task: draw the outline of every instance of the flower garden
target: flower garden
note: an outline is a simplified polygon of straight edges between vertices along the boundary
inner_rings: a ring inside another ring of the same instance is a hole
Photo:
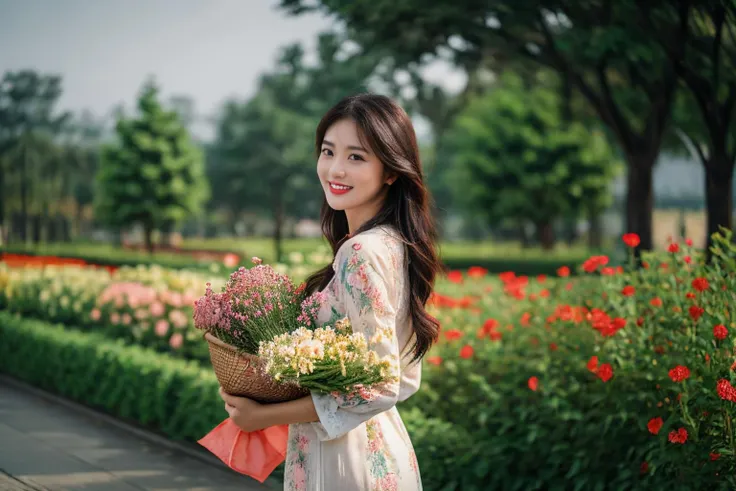
[[[673,243],[667,252],[645,255],[641,268],[634,268],[633,254],[627,264],[613,266],[606,256],[592,256],[581,264],[558,268],[556,275],[525,276],[511,272],[494,275],[480,267],[452,271],[438,281],[429,312],[442,322],[441,338],[424,361],[422,390],[399,407],[418,454],[425,490],[551,490],[736,489],[736,387],[736,353],[734,349],[736,290],[736,250],[728,233],[718,237],[711,264],[687,243]],[[209,282],[218,291],[229,274],[149,266],[98,267],[82,262],[12,256],[0,263],[0,371],[178,439],[196,441],[224,418],[205,342],[193,322],[193,304]],[[325,249],[311,253],[310,264],[281,268],[299,282],[314,267],[331,260]],[[627,233],[622,239],[629,248],[637,245],[638,237]]]

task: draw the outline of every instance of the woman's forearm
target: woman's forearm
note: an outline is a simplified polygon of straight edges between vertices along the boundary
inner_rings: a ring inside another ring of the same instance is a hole
[[[305,396],[305,397],[291,401],[273,404],[265,404],[262,406],[264,414],[264,427],[291,424],[318,422],[319,418],[317,413],[311,396]]]

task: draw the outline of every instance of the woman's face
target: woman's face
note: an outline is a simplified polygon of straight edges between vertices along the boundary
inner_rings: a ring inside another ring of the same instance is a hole
[[[351,232],[378,213],[388,190],[388,185],[394,181],[385,171],[383,164],[371,149],[366,147],[359,141],[357,124],[351,119],[343,119],[333,124],[327,131],[323,140],[317,167],[318,175],[329,205],[335,210],[345,210],[348,220]]]

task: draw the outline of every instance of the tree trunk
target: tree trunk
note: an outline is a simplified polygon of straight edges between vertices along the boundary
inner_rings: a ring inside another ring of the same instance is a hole
[[[531,243],[530,239],[527,234],[525,224],[523,220],[519,220],[517,227],[518,235],[521,242],[522,249],[526,249],[531,247]]]
[[[4,178],[3,163],[0,159],[0,246],[4,247],[7,246],[8,237],[9,235],[6,229],[10,227],[5,227],[5,216],[4,195],[5,197]]]
[[[27,180],[27,156],[28,150],[24,145],[23,150],[23,156],[20,167],[20,192],[21,206],[20,219],[21,221],[19,229],[20,239],[23,244],[25,244],[27,237],[28,211]]]
[[[651,250],[653,246],[652,227],[653,203],[653,168],[656,158],[645,155],[627,155],[628,168],[626,206],[626,229],[623,233],[636,233],[640,238],[641,244],[634,250],[639,260],[642,250]]]
[[[707,241],[708,257],[710,257],[710,248],[713,244],[712,235],[719,232],[719,226],[732,230],[732,212],[733,206],[732,191],[734,167],[734,162],[729,160],[727,156],[719,152],[713,154],[711,158],[705,165],[705,183],[707,226]]]
[[[72,232],[71,227],[70,219],[65,216],[61,215],[60,214],[58,224],[59,222],[59,228],[61,236],[61,240],[66,243],[70,243],[72,239],[71,232]]]
[[[32,234],[31,238],[34,245],[38,245],[41,240],[41,234],[42,222],[40,214],[33,214],[31,217],[31,224]]]
[[[536,224],[537,237],[539,242],[541,246],[544,250],[550,250],[554,248],[555,240],[555,234],[553,225],[551,221],[547,221]]]
[[[588,211],[588,220],[589,224],[588,239],[588,247],[592,250],[600,250],[602,247],[602,227],[600,210],[595,209],[594,207],[590,207]]]
[[[148,224],[144,224],[144,235],[145,247],[149,254],[152,255],[154,251],[153,240],[152,242],[153,225],[146,223]]]
[[[283,201],[280,195],[277,195],[274,210],[274,242],[276,254],[276,261],[280,262],[282,258],[283,252],[282,236],[283,232],[284,218]]]

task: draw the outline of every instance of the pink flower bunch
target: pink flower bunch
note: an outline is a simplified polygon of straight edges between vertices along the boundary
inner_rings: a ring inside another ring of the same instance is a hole
[[[304,300],[301,305],[301,313],[297,319],[299,322],[308,327],[317,327],[317,317],[321,306],[324,302],[327,296],[327,292],[321,291],[317,291]]]
[[[260,342],[271,340],[277,335],[293,331],[299,326],[300,307],[304,296],[302,288],[296,288],[288,276],[278,273],[270,265],[262,265],[260,259],[252,258],[255,266],[249,269],[242,267],[232,273],[221,294],[213,292],[208,283],[205,295],[195,302],[194,311],[194,323],[197,328],[206,331],[241,350],[253,354],[257,353]]]

